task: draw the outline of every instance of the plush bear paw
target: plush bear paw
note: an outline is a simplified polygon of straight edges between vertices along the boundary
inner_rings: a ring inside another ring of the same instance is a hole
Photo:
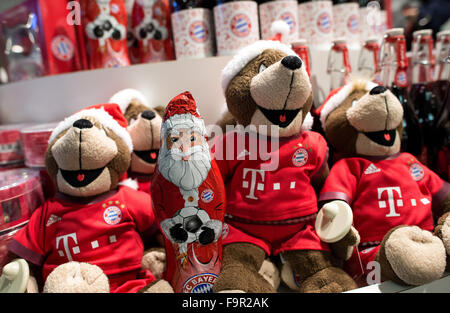
[[[259,275],[260,274],[273,286],[275,290],[277,290],[280,284],[281,279],[280,276],[280,272],[273,262],[272,263],[269,259],[265,259],[259,271]]]
[[[145,293],[174,293],[174,291],[171,285],[165,280],[160,279],[153,282],[153,283],[142,289],[138,292]]]
[[[223,267],[219,276],[213,287],[213,293],[226,292],[234,293],[238,292],[255,293],[272,293],[276,292],[274,288],[262,275],[255,271],[249,269],[240,264],[236,264]]]
[[[438,224],[435,229],[434,234],[439,237],[442,241],[445,247],[446,251],[447,254],[450,255],[450,212],[449,212],[445,214],[439,219]]]
[[[360,236],[357,230],[352,226],[351,227],[349,231],[345,236],[344,238],[343,238],[337,242],[329,244],[333,252],[333,253],[338,259],[343,260],[349,260],[352,255],[354,247],[359,245],[360,241]]]
[[[110,291],[108,278],[98,266],[87,263],[69,262],[56,267],[49,275],[44,286],[44,293],[109,293]]]
[[[145,250],[142,260],[142,268],[150,270],[155,277],[156,279],[160,279],[165,269],[166,263],[166,254],[164,248],[153,248],[146,251]]]
[[[354,289],[358,287],[354,280],[346,273],[342,269],[335,267],[327,267],[310,276],[300,283],[299,291],[303,293],[338,293],[348,291]]]
[[[384,237],[375,260],[380,263],[382,280],[391,280],[401,284],[412,285],[421,285],[438,279],[443,275],[446,265],[446,253],[444,245],[441,240],[430,232],[422,229],[416,226],[406,226],[402,225],[392,229]]]

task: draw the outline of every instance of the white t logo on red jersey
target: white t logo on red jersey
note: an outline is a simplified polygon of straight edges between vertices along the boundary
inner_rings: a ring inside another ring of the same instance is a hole
[[[61,238],[63,241],[63,245],[64,251],[60,250],[59,249],[58,252],[60,256],[64,256],[65,255],[68,259],[68,261],[73,261],[72,255],[69,246],[69,237],[70,239],[71,237],[75,244],[78,244],[77,239],[76,233],[71,233],[69,234],[56,237],[56,247],[58,250]],[[80,253],[80,250],[78,246],[72,247],[72,251],[75,255],[76,254]]]
[[[403,205],[402,195],[401,192],[400,187],[386,187],[384,188],[377,188],[378,194],[378,200],[380,200],[378,203],[379,204],[379,208],[386,208],[386,201],[381,199],[383,194],[386,190],[387,196],[387,203],[389,206],[389,213],[385,216],[388,217],[396,217],[401,216],[395,210],[397,204],[397,207],[402,207]],[[399,197],[399,199],[395,200],[394,194],[394,190],[396,192]]]
[[[254,193],[255,193],[255,188],[260,191],[264,191],[264,187],[265,171],[263,170],[252,169],[248,168],[244,168],[243,173],[243,180],[242,187],[245,188],[250,188],[250,192],[246,197],[250,199],[258,200]],[[244,180],[246,177],[248,172],[251,172],[251,178],[250,187],[248,181]],[[258,173],[260,177],[261,175],[262,183],[257,183],[257,175]]]

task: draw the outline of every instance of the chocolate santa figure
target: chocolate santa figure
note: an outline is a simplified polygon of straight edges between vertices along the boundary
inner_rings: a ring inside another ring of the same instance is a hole
[[[127,30],[127,18],[126,9],[123,1],[115,0],[82,0],[81,4],[83,21],[82,21],[86,36],[86,43],[90,69],[126,66],[130,64],[126,40]]]
[[[194,293],[212,292],[212,287],[220,271],[222,258],[222,226],[224,217],[225,201],[225,192],[222,178],[214,159],[211,159],[204,122],[197,110],[195,101],[189,92],[184,92],[171,100],[167,107],[163,118],[162,131],[162,142],[157,167],[151,186],[152,197],[155,214],[166,241],[167,267],[164,278],[169,281],[176,292]]]

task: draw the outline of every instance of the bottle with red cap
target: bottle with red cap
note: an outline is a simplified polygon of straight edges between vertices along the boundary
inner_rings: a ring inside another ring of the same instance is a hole
[[[256,1],[238,0],[215,0],[214,15],[215,30],[216,34],[217,52],[219,56],[228,55],[233,55],[242,48],[255,42],[260,39],[258,11],[258,5]]]
[[[292,50],[297,53],[297,54],[301,59],[309,76],[310,76],[310,55],[306,39],[298,39],[290,43],[291,44]]]
[[[436,33],[436,62],[434,74],[433,93],[436,97],[440,107],[440,110],[436,117],[436,121],[434,126],[435,134],[433,139],[436,140],[435,146],[439,148],[436,158],[431,160],[431,166],[443,179],[450,180],[450,129],[449,125],[450,111],[450,30],[447,30]]]
[[[440,102],[443,103],[446,95],[449,91],[450,69],[450,30],[447,30],[436,33],[436,62],[434,70],[434,91]]]
[[[422,155],[422,135],[419,123],[413,107],[409,98],[408,89],[409,84],[407,75],[408,65],[408,61],[406,55],[406,41],[403,32],[403,28],[394,28],[387,31],[383,39],[380,49],[380,59],[381,77],[383,85],[389,88],[397,97],[402,104],[404,113],[403,124],[403,132],[401,142],[401,147],[402,151],[411,153],[416,156]]]
[[[347,44],[349,47],[354,48],[352,47],[358,48],[360,44],[360,40],[359,11],[359,3],[355,0],[333,0],[333,33],[335,38],[341,37],[346,38]]]
[[[345,38],[339,38],[334,40],[328,59],[327,72],[330,76],[330,91],[335,89],[345,85],[352,70],[349,59],[349,55],[347,46]]]
[[[333,38],[333,11],[332,13],[333,2],[328,0],[305,0],[299,0],[298,10],[299,34],[305,37],[309,45],[320,46],[325,46],[327,50],[331,47]]]
[[[289,25],[289,33],[285,35],[285,40],[288,42],[298,39],[299,35],[298,30],[298,5],[297,0],[260,0],[259,3],[259,13],[261,33],[261,38],[265,40],[269,39],[272,36],[271,31],[271,26],[274,21],[281,20],[285,22]]]
[[[378,38],[374,37],[366,39],[360,53],[358,61],[358,72],[364,77],[368,78],[372,80],[376,83],[381,84],[380,74],[379,69],[379,59],[378,61],[379,53],[379,49]]]
[[[215,55],[215,34],[214,29],[212,7],[213,2],[204,0],[171,0],[171,20],[173,32],[175,50],[177,59],[188,58],[200,58],[209,57]]]
[[[434,64],[432,29],[425,29],[413,32],[412,53],[412,61],[410,97],[423,133],[424,143],[424,157],[427,161],[426,163],[430,166],[439,148],[435,146],[434,127],[437,115],[440,110],[439,104],[436,97],[433,93],[432,73]]]

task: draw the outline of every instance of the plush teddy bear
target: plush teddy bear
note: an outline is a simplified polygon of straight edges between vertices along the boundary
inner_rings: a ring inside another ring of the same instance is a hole
[[[54,197],[50,198],[34,212],[28,224],[17,233],[8,247],[10,251],[38,267],[42,272],[43,281],[46,281],[45,292],[77,292],[86,291],[135,292],[153,282],[155,278],[150,271],[142,269],[141,263],[143,251],[142,234],[150,235],[157,230],[149,195],[125,186],[117,186],[120,180],[129,168],[133,146],[132,140],[126,129],[127,123],[117,104],[105,104],[86,108],[68,117],[55,128],[50,137],[46,155],[46,167],[58,191]]]
[[[281,255],[301,278],[301,292],[339,292],[356,288],[356,284],[343,270],[332,265],[330,247],[317,236],[314,227],[314,220],[318,209],[316,193],[320,188],[328,173],[326,141],[319,133],[300,130],[313,102],[311,85],[302,61],[293,50],[277,41],[257,41],[241,50],[222,70],[222,84],[229,113],[223,118],[234,124],[233,119],[243,130],[245,126],[248,131],[230,131],[214,140],[213,151],[225,183],[227,194],[226,220],[230,231],[223,241],[224,246],[222,270],[214,287],[215,292],[235,291],[254,292],[275,292],[274,288],[258,272],[267,255]]]
[[[151,182],[155,169],[161,143],[161,138],[160,133],[162,122],[162,116],[164,112],[164,107],[160,106],[152,107],[143,93],[136,89],[129,88],[118,91],[110,98],[109,103],[114,103],[118,104],[128,123],[127,130],[131,137],[134,149],[131,155],[130,167],[127,173],[127,178],[119,183],[119,185],[125,185],[130,187],[150,194],[151,186]],[[148,237],[149,241],[143,243],[149,248],[145,250],[142,261],[143,268],[149,269],[156,278],[161,278],[165,268],[166,255],[163,247],[163,238],[159,231],[154,238]]]
[[[128,171],[128,180],[121,182],[144,192],[150,193],[150,187],[152,176],[154,172],[161,145],[160,133],[162,122],[162,116],[164,112],[164,107],[160,106],[152,107],[144,95],[139,90],[128,88],[119,91],[112,96],[109,101],[111,103],[117,103],[121,109],[128,123],[127,129],[131,137],[134,149],[132,153],[130,167]]]
[[[354,277],[360,277],[360,285],[375,282],[380,275],[373,271],[380,267],[382,280],[388,280],[407,285],[420,285],[440,278],[446,267],[446,254],[450,253],[449,239],[450,184],[444,181],[410,154],[400,152],[400,141],[402,134],[403,109],[401,103],[388,89],[365,80],[355,80],[350,83],[332,92],[320,109],[320,120],[326,137],[334,153],[334,164],[320,194],[319,200],[321,204],[333,201],[343,201],[351,207],[353,214],[353,225],[359,233],[360,240],[357,253],[351,245],[340,245],[340,257],[346,260],[345,269]],[[435,229],[433,217],[440,217],[444,212]],[[374,265],[371,261],[377,261],[379,266]]]

